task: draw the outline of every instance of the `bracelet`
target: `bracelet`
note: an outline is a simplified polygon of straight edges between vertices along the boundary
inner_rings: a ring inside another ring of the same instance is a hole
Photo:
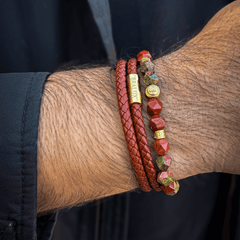
[[[126,140],[132,165],[135,172],[135,175],[139,183],[139,184],[143,191],[148,192],[151,190],[144,168],[137,143],[130,112],[129,105],[127,90],[126,81],[126,61],[122,60],[121,60],[117,63],[116,70],[116,88],[117,96],[119,111],[121,118],[122,125],[125,136],[125,140]]]
[[[137,60],[133,58],[128,61],[127,68],[127,72],[128,74],[127,79],[127,83],[128,87],[130,108],[137,140],[143,162],[147,176],[151,186],[155,191],[159,191],[161,190],[158,182],[157,181],[157,174],[151,154],[145,130],[145,126],[143,122],[141,103],[141,97],[139,89],[139,85],[137,71]]]
[[[143,49],[137,56],[138,63],[140,63],[141,72],[145,74],[143,80],[148,86],[145,91],[146,96],[149,98],[147,110],[148,114],[152,116],[149,125],[150,129],[154,132],[154,138],[157,139],[154,143],[153,146],[155,150],[160,155],[156,160],[156,164],[160,171],[157,177],[157,181],[161,184],[160,187],[166,194],[171,195],[175,195],[179,189],[179,185],[178,181],[173,181],[173,174],[167,171],[170,166],[171,162],[171,158],[168,156],[166,154],[170,148],[168,141],[164,138],[166,137],[164,129],[165,125],[165,119],[159,116],[163,106],[162,102],[157,99],[160,97],[160,90],[156,84],[159,80],[154,70],[154,65],[152,62],[152,58],[151,54],[147,51]]]

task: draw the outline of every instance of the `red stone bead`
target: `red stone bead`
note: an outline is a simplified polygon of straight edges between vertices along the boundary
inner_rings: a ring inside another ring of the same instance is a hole
[[[140,61],[143,57],[147,57],[151,59],[152,62],[152,57],[150,53],[148,51],[144,50],[142,51],[137,55],[137,60],[139,64],[140,62]]]
[[[165,126],[165,119],[158,115],[153,115],[149,123],[149,128],[154,132],[158,130],[163,130]]]
[[[160,187],[167,195],[171,195],[172,196],[176,194],[179,190],[179,185],[178,181],[173,181],[169,186],[165,186],[161,185]]]
[[[153,145],[154,148],[156,152],[160,155],[166,155],[166,154],[170,148],[169,145],[168,141],[165,139],[159,139],[155,141]]]
[[[162,110],[162,106],[163,106],[162,102],[155,98],[153,98],[149,100],[148,103],[147,111],[150,116],[151,114],[151,116],[160,114],[161,110]]]

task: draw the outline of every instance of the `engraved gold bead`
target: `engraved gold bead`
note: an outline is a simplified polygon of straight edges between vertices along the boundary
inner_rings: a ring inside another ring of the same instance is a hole
[[[161,94],[159,87],[156,85],[150,85],[146,88],[145,92],[146,96],[150,98],[159,98],[160,96],[160,92]]]
[[[164,130],[157,130],[159,131],[155,131],[154,136],[154,138],[159,139],[167,138],[166,137],[166,135]]]
[[[129,98],[130,104],[137,103],[141,103],[141,94],[139,89],[139,85],[138,76],[137,74],[129,74],[127,78],[127,81],[129,89]]]

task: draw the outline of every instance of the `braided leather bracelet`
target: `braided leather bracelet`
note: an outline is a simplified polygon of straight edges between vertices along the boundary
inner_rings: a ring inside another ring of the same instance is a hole
[[[142,162],[141,156],[140,155],[134,130],[130,111],[127,91],[126,80],[126,61],[122,60],[121,60],[117,63],[116,70],[116,88],[119,111],[121,118],[124,133],[131,160],[132,165],[135,172],[135,175],[143,191],[148,192],[151,190]]]
[[[130,94],[129,99],[133,99],[130,101],[130,105],[134,127],[140,151],[144,165],[146,173],[147,173],[148,179],[152,187],[155,191],[159,191],[161,190],[158,182],[157,181],[157,173],[155,169],[148,142],[145,130],[145,126],[143,120],[141,104],[141,97],[134,102],[134,97],[131,95],[137,94],[137,91],[139,91],[138,86],[137,64],[137,60],[133,58],[128,61],[127,67],[127,71],[128,75],[127,80],[129,92]],[[139,94],[140,96],[140,91]]]

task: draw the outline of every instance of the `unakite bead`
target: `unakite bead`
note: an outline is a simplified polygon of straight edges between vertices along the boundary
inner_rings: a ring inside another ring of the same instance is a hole
[[[156,160],[156,165],[158,166],[159,170],[163,171],[167,171],[171,164],[171,158],[169,156],[165,155],[166,156],[159,156]]]
[[[158,173],[157,181],[164,186],[169,186],[173,181],[173,174],[166,171]]]
[[[159,79],[156,74],[153,70],[149,71],[146,72],[144,77],[143,80],[147,85],[154,84],[156,84],[159,80]]]
[[[147,57],[143,57],[140,61],[140,65],[141,65],[145,62],[151,61],[151,59]]]
[[[176,194],[179,190],[180,186],[178,182],[179,181],[173,181],[169,186],[165,186],[167,187],[161,185],[160,188],[168,195],[172,196]]]
[[[144,73],[148,71],[154,71],[154,64],[150,61],[146,61],[148,62],[145,62],[140,65],[141,67],[141,72]]]

